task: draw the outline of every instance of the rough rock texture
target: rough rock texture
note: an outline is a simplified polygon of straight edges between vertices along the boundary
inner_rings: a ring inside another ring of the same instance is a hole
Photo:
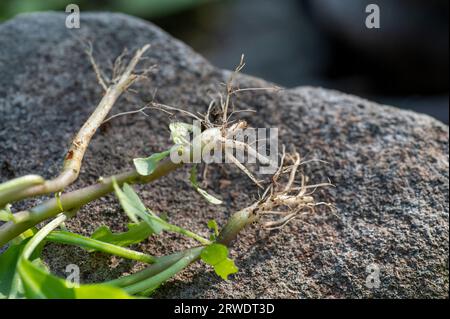
[[[304,171],[316,181],[329,177],[337,187],[320,192],[320,198],[335,203],[338,211],[334,215],[325,209],[290,224],[282,230],[269,232],[253,227],[244,232],[231,251],[241,271],[229,282],[221,281],[210,269],[198,263],[174,278],[157,292],[156,297],[286,298],[403,297],[448,297],[449,209],[448,190],[448,127],[430,117],[381,105],[352,96],[320,88],[300,87],[275,94],[261,91],[241,93],[236,104],[239,108],[255,108],[259,114],[245,117],[254,127],[279,127],[282,143],[293,145],[307,158],[318,158],[328,161],[330,165],[312,164]],[[188,47],[147,22],[120,14],[82,14],[81,30],[67,30],[63,13],[24,14],[0,25],[0,181],[32,172],[51,177],[57,173],[68,143],[98,102],[102,93],[79,39],[94,41],[95,56],[103,69],[126,47],[131,50],[150,42],[152,47],[142,67],[158,64],[158,70],[150,75],[150,79],[134,87],[139,93],[122,98],[112,112],[132,110],[151,98],[157,88],[156,100],[201,112],[205,111],[210,100],[210,93],[219,90],[228,73],[215,68]],[[206,220],[216,218],[221,225],[233,211],[252,202],[257,195],[255,186],[235,168],[221,165],[211,171],[209,190],[226,200],[224,207],[213,207],[203,202],[187,183],[187,169],[182,169],[155,183],[137,188],[147,205],[159,211],[167,211],[171,222],[206,234]],[[151,116],[133,115],[114,119],[96,134],[87,153],[80,178],[70,189],[91,184],[101,175],[106,176],[130,168],[134,157],[148,155],[169,145],[167,125],[171,120],[163,113],[151,112]],[[75,263],[81,267],[83,281],[92,282],[135,270],[143,266],[98,254],[88,254],[77,248],[52,244],[47,246],[44,256],[54,272],[63,276],[66,264]],[[123,229],[126,219],[112,195],[83,208],[67,226],[72,230],[88,235],[101,224],[107,224],[117,230]],[[193,243],[174,234],[166,234],[135,247],[156,254],[177,250]],[[373,262],[380,267],[380,288],[366,288],[366,267]],[[268,86],[267,82],[243,75],[238,80],[240,87]],[[232,181],[228,186],[219,180]]]

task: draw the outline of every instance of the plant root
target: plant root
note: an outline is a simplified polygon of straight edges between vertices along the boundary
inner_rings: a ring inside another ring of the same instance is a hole
[[[294,186],[296,176],[299,172],[300,167],[304,165],[301,161],[300,154],[294,151],[293,154],[286,154],[284,145],[280,165],[277,171],[272,178],[272,182],[266,189],[262,197],[258,202],[256,212],[263,227],[267,229],[278,229],[283,227],[294,219],[315,212],[316,206],[326,206],[334,211],[334,207],[331,203],[323,202],[317,202],[313,196],[316,190],[321,187],[332,186],[331,182],[308,185],[306,184],[307,178],[304,174],[300,174],[300,179],[301,187]],[[287,175],[287,181],[284,186],[280,181],[283,175]],[[311,188],[313,190],[308,192]]]

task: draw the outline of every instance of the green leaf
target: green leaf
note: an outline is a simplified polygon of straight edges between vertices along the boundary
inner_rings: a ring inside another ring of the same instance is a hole
[[[122,190],[114,180],[113,185],[117,196],[124,210],[127,214],[134,222],[138,222],[138,218],[142,219],[143,221],[147,223],[152,231],[157,234],[164,230],[176,232],[180,233],[195,239],[203,243],[209,244],[210,242],[198,235],[187,230],[167,222],[145,207],[139,197],[129,185],[125,183]]]
[[[0,209],[0,221],[7,222],[13,220],[13,215],[10,209],[11,205],[7,204],[3,209]]]
[[[164,221],[158,217],[153,213],[146,208],[138,196],[134,191],[131,186],[125,183],[122,191],[114,180],[113,184],[115,191],[121,205],[125,212],[134,223],[138,223],[140,218],[148,224],[152,231],[156,234],[158,234],[165,228]]]
[[[153,172],[156,168],[159,162],[169,156],[170,152],[170,150],[159,153],[156,153],[151,155],[150,157],[144,158],[137,158],[133,159],[134,165],[138,173],[143,176],[147,176],[153,173]]]
[[[175,275],[181,271],[198,258],[198,257],[202,250],[202,247],[196,247],[186,251],[183,257],[174,263],[170,266],[155,275],[147,278],[138,283],[130,285],[124,288],[127,292],[132,293],[138,293],[144,296],[148,296],[154,292],[159,286]]]
[[[138,210],[142,211],[146,211],[146,207],[145,206],[137,194],[134,190],[129,184],[125,183],[122,188],[124,193],[129,200],[129,201],[133,203],[133,204]]]
[[[38,231],[36,227],[33,227],[28,229],[12,240],[11,239],[10,243],[15,245],[19,244],[24,240],[30,237],[31,237]]]
[[[14,276],[16,272],[16,268],[18,260],[25,245],[25,241],[18,245],[10,245],[7,250],[0,255],[0,299],[6,298],[9,296]]]
[[[196,191],[201,195],[210,203],[215,205],[219,205],[222,204],[222,201],[216,198],[208,193],[204,190],[198,187],[195,187]]]
[[[120,246],[105,242],[97,240],[92,238],[69,232],[65,231],[52,231],[46,238],[47,240],[55,242],[67,244],[76,245],[89,251],[93,250],[102,252],[118,256],[125,258],[136,260],[148,263],[152,263],[156,261],[155,257],[139,252],[125,248]]]
[[[214,267],[215,273],[225,280],[228,280],[228,275],[235,273],[239,270],[235,265],[233,260],[228,257],[228,249],[225,245],[214,243],[204,248],[201,254],[201,259],[206,263]]]
[[[7,222],[11,220],[11,218],[12,218],[8,212],[4,210],[0,210],[0,221],[5,222]]]
[[[128,294],[122,289],[107,285],[103,284],[92,284],[90,285],[83,285],[78,288],[74,288],[75,294],[75,299],[135,299]]]
[[[191,184],[196,191],[201,195],[209,202],[214,205],[218,205],[222,204],[222,201],[209,194],[204,190],[199,187],[197,179],[197,172],[196,165],[195,165],[191,167],[190,176],[190,180]]]
[[[193,126],[194,125],[185,123],[179,122],[169,123],[169,128],[171,132],[171,137],[172,141],[176,144],[182,145],[190,143],[189,142],[189,132],[193,131]]]
[[[215,243],[208,246],[202,251],[201,256],[202,260],[208,264],[213,266],[225,259],[227,258],[228,254],[228,250],[226,246],[221,244],[220,244]]]
[[[50,275],[43,270],[36,266],[26,259],[21,258],[18,267],[21,278],[24,285],[25,295],[27,298],[42,299],[51,298],[72,299],[76,297],[72,289],[69,289],[64,281]]]
[[[214,264],[214,269],[217,275],[219,275],[222,279],[227,280],[228,280],[228,275],[239,272],[238,271],[238,269],[235,265],[233,260],[228,258],[227,258],[222,261],[215,265]]]
[[[139,222],[138,217],[140,213],[140,207],[142,204],[140,201],[136,202],[131,198],[123,191],[120,188],[116,182],[117,181],[113,181],[113,186],[117,197],[124,211],[132,222],[137,223]]]
[[[7,250],[0,255],[0,299],[7,298],[9,297],[12,289],[13,289],[13,285],[17,285],[16,289],[17,297],[23,296],[23,289],[22,284],[18,276],[17,271],[17,266],[21,255],[23,250],[29,239],[29,238],[24,239],[26,240],[22,240],[17,244],[10,244]],[[42,268],[46,266],[39,257],[43,249],[44,243],[41,243],[35,250],[30,257],[33,263]],[[18,283],[13,281],[18,280]]]
[[[20,258],[18,269],[24,286],[26,298],[43,299],[52,299],[56,298],[61,299],[127,299],[133,298],[121,289],[103,284],[80,285],[79,287],[70,287],[69,283],[65,280],[52,275],[24,258]]]
[[[101,226],[95,230],[91,237],[94,239],[113,244],[124,247],[134,244],[139,243],[146,239],[153,234],[153,231],[147,223],[144,221],[137,223],[132,223],[128,224],[128,231],[124,232],[114,233],[106,226]]]

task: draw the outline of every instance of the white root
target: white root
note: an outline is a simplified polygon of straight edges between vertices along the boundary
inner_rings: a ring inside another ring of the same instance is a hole
[[[227,159],[234,164],[248,176],[258,187],[263,188],[263,187],[261,184],[247,168],[242,164],[232,155],[226,152],[225,154],[226,158]]]
[[[316,189],[326,186],[333,186],[330,182],[311,185],[306,185],[307,179],[302,173],[300,178],[301,187],[294,186],[295,182],[295,177],[302,163],[300,159],[300,155],[296,152],[292,155],[286,155],[284,145],[281,157],[281,163],[278,169],[272,178],[272,183],[265,191],[257,206],[257,213],[262,221],[264,228],[272,230],[275,229],[280,229],[296,218],[310,213],[314,213],[316,206],[325,206],[333,210],[335,206],[326,202],[317,202],[313,196]],[[287,181],[281,191],[276,189],[281,184],[280,180],[283,175],[288,175],[283,179]],[[286,162],[291,163],[291,165],[286,165]],[[311,193],[306,191],[312,189]]]

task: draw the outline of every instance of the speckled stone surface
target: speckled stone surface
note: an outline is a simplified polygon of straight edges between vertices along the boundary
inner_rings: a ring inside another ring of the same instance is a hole
[[[280,231],[265,231],[254,225],[242,233],[231,252],[240,270],[229,282],[222,281],[206,266],[198,263],[178,275],[158,290],[155,297],[168,298],[364,298],[368,297],[405,298],[448,298],[449,212],[448,127],[430,117],[381,105],[353,96],[321,88],[301,87],[274,93],[260,91],[242,93],[236,103],[237,107],[257,109],[259,114],[245,114],[244,118],[254,127],[278,127],[282,144],[295,145],[305,158],[320,158],[330,164],[311,164],[304,169],[314,182],[329,178],[337,187],[321,190],[317,197],[336,204],[337,212],[333,214],[326,210],[296,220]],[[126,46],[130,51],[149,42],[152,46],[141,67],[157,64],[158,68],[144,81],[133,87],[139,92],[122,97],[112,113],[135,109],[156,95],[158,101],[204,113],[210,100],[210,93],[218,90],[229,73],[214,67],[188,47],[147,22],[120,14],[82,13],[81,30],[69,30],[64,27],[65,15],[54,13],[20,15],[0,25],[0,181],[34,172],[49,178],[57,173],[69,141],[100,99],[102,92],[79,40],[94,42],[94,56],[105,71]],[[187,169],[182,169],[152,184],[136,187],[145,203],[154,210],[167,212],[170,221],[206,235],[208,219],[215,218],[221,225],[233,211],[253,202],[258,193],[254,185],[234,167],[220,165],[211,170],[208,190],[224,199],[226,204],[221,207],[207,205],[189,186]],[[107,176],[130,168],[134,157],[149,155],[170,145],[167,124],[171,121],[164,113],[151,112],[150,118],[137,114],[115,119],[102,127],[95,136],[87,153],[79,180],[69,190],[92,184],[100,176]],[[89,254],[78,248],[49,244],[45,250],[44,258],[55,273],[63,275],[66,264],[79,264],[83,282],[93,282],[131,272],[144,266],[99,254]],[[99,225],[106,224],[115,230],[123,230],[127,221],[114,197],[107,196],[82,208],[77,217],[66,224],[70,230],[89,235]],[[171,252],[194,243],[177,235],[163,234],[134,247],[156,255]],[[371,289],[366,286],[366,267],[374,262],[380,269],[380,287]],[[242,75],[237,79],[241,87],[268,86],[264,80]],[[38,203],[40,198],[13,206],[15,210]]]

